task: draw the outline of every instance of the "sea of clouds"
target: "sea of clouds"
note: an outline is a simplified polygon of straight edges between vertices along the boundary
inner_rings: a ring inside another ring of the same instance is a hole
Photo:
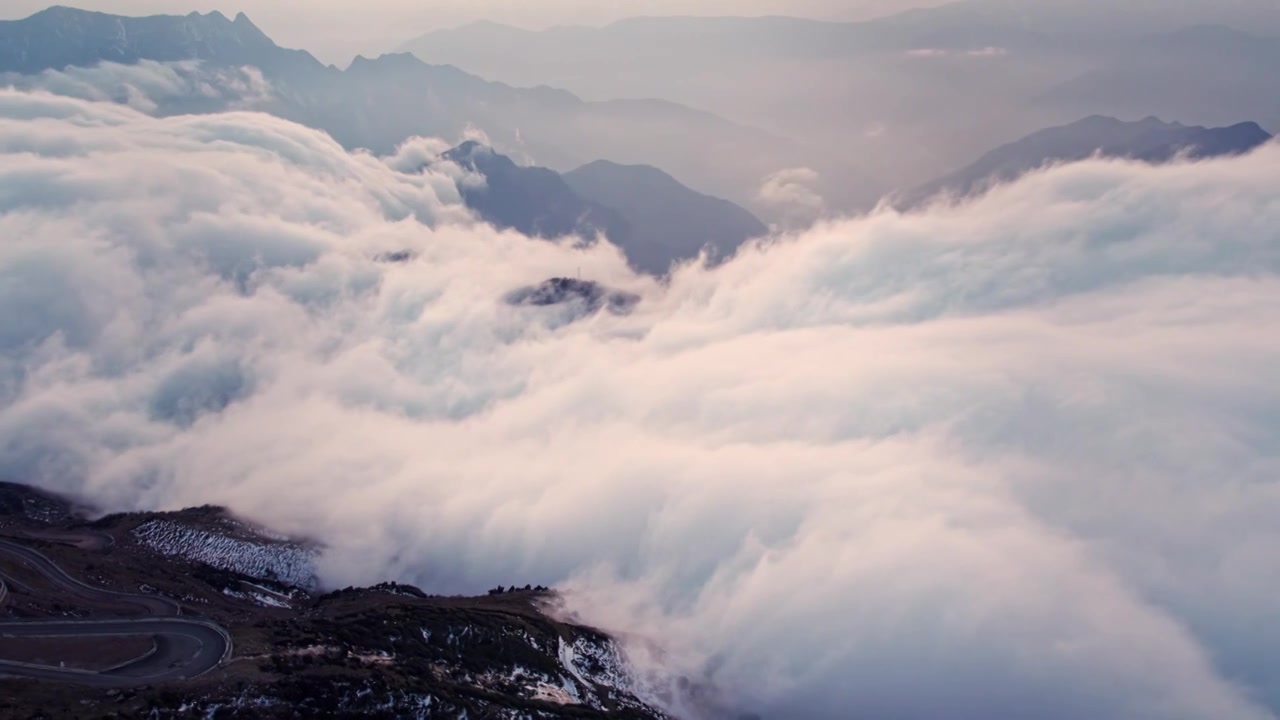
[[[1280,624],[1274,623],[1280,556],[1280,146],[1267,146],[1247,157],[1159,167],[1096,160],[1038,173],[969,204],[830,221],[761,243],[716,269],[685,266],[665,284],[631,273],[612,246],[535,241],[478,223],[461,205],[449,165],[418,172],[444,145],[413,140],[391,159],[345,151],[323,134],[255,112],[154,118],[145,103],[0,90],[0,476],[83,497],[110,511],[222,503],[248,519],[325,543],[321,574],[330,586],[402,580],[435,592],[479,592],[499,583],[559,585],[576,616],[629,638],[636,660],[711,686],[717,697],[675,709],[696,719],[710,703],[771,718],[1230,720],[1273,718],[1280,709]],[[502,300],[512,289],[575,273],[643,298],[632,314],[577,317],[570,307],[513,307]]]

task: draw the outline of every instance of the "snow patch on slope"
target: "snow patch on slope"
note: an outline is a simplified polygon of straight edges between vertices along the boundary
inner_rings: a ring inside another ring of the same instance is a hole
[[[290,603],[276,596],[270,594],[258,592],[242,592],[224,588],[223,593],[227,596],[243,600],[249,600],[262,607],[281,608],[287,609],[292,607]]]
[[[609,639],[581,636],[570,642],[559,639],[558,655],[561,663],[573,681],[566,684],[566,690],[576,684],[581,690],[582,701],[593,708],[602,710],[614,705],[653,713],[663,704],[657,701],[657,693],[640,679],[615,642]],[[666,717],[659,712],[658,717]]]
[[[181,557],[252,577],[268,579],[303,588],[314,588],[316,583],[313,551],[295,543],[250,540],[192,527],[166,520],[151,520],[136,528],[132,533],[141,543],[164,555]]]

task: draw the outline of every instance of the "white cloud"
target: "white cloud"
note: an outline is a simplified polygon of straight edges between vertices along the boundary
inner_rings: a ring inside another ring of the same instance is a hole
[[[1004,48],[993,46],[958,50],[942,48],[917,48],[909,50],[904,53],[907,57],[918,58],[941,58],[957,56],[964,57],[989,58],[1003,57],[1008,55],[1008,50]]]
[[[665,668],[714,683],[723,705],[772,717],[1269,719],[1280,704],[1270,609],[1280,585],[1279,471],[1280,148],[1269,146],[1249,157],[1160,168],[1097,160],[1035,174],[968,205],[831,222],[749,249],[718,269],[684,268],[664,287],[630,274],[616,250],[537,242],[476,224],[458,204],[453,177],[402,173],[439,144],[418,140],[389,160],[347,153],[322,134],[253,113],[157,119],[117,105],[3,90],[0,99],[0,380],[0,475],[85,495],[114,510],[222,503],[258,522],[327,542],[322,571],[332,585],[402,579],[441,592],[479,591],[498,583],[560,583],[583,619],[658,644]],[[635,313],[566,322],[554,309],[511,308],[500,301],[510,289],[581,269],[582,275],[644,296]],[[410,263],[377,263],[377,254],[406,248],[417,254]]]
[[[473,141],[488,146],[492,146],[493,142],[485,131],[477,126],[469,123],[464,127],[461,138],[463,142]]]
[[[89,100],[121,103],[141,112],[153,114],[159,109],[170,104],[181,104],[179,110],[191,111],[193,102],[217,103],[208,109],[250,110],[264,106],[272,97],[271,85],[257,68],[248,67],[233,69],[204,67],[198,60],[166,63],[144,60],[133,65],[104,62],[92,67],[69,67],[63,70],[47,70],[35,75],[0,73],[0,86],[30,91],[48,91],[59,95]]]
[[[759,203],[781,214],[784,218],[787,225],[803,226],[811,223],[826,212],[825,200],[816,188],[820,182],[820,175],[811,168],[800,167],[780,170],[766,177],[757,193],[756,199]]]
[[[937,48],[916,48],[904,52],[909,57],[925,58],[944,57],[950,55],[949,50]]]

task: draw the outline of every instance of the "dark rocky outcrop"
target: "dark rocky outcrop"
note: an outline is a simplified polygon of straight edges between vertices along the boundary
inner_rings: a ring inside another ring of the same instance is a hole
[[[519,289],[507,295],[506,300],[511,305],[541,307],[576,304],[582,307],[585,314],[592,314],[602,309],[607,309],[614,314],[627,314],[640,302],[640,297],[635,294],[611,290],[595,282],[569,278],[554,278],[537,285]]]

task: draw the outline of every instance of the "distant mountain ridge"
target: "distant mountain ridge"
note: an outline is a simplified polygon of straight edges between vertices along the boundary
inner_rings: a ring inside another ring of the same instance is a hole
[[[407,54],[391,54],[372,59],[357,57],[346,70],[324,65],[307,52],[279,47],[242,13],[232,20],[217,12],[179,16],[126,17],[57,6],[21,20],[0,22],[0,73],[27,74],[113,62],[200,60],[215,67],[258,67],[272,86],[273,98],[254,107],[327,132],[343,145],[387,154],[411,136],[461,137],[471,128],[482,128],[497,147],[517,149],[551,168],[567,170],[600,157],[659,165],[693,186],[748,202],[754,195],[759,179],[785,166],[794,152],[788,140],[668,101],[632,100],[587,102],[568,92],[547,87],[520,88],[488,81],[450,66],[429,64]],[[193,104],[175,102],[157,108],[159,114],[193,112]],[[218,110],[201,104],[197,111]]]
[[[1273,138],[1255,122],[1243,122],[1228,127],[1212,128],[1164,122],[1152,116],[1132,123],[1105,116],[1092,116],[1072,124],[1042,130],[988,152],[971,165],[906,193],[897,201],[900,207],[915,206],[941,195],[962,198],[978,194],[994,184],[1011,181],[1022,175],[1049,164],[1083,160],[1093,156],[1133,159],[1151,163],[1167,162],[1180,155],[1195,159],[1247,153]]]
[[[730,257],[743,243],[766,234],[769,229],[748,211],[728,201],[695,192],[657,168],[596,161],[563,175],[545,168],[519,166],[509,158],[477,142],[469,141],[443,154],[442,158],[485,177],[485,187],[459,186],[466,204],[485,220],[501,228],[513,228],[531,236],[552,239],[578,234],[589,240],[600,232],[623,251],[630,265],[638,271],[657,276],[665,275],[674,263],[693,259],[706,249],[712,263]]]
[[[1244,116],[1256,120],[1265,127],[1280,128],[1280,75],[1274,70],[1280,66],[1280,36],[1249,28],[1244,30],[1221,24],[1199,24],[1145,37],[1104,58],[1099,67],[1045,90],[1037,100],[1050,108],[1080,108],[1087,113],[1146,115],[1150,114],[1181,118],[1203,125],[1224,125]]]
[[[202,14],[194,12],[184,16],[165,15],[131,18],[55,5],[23,20],[0,21],[0,71],[27,74],[106,62],[130,64],[143,60],[160,61],[203,60],[218,64],[251,64],[265,71],[280,72],[303,69],[321,71],[326,67],[305,51],[280,48],[241,12],[231,21],[218,11]]]
[[[741,118],[795,140],[803,149],[791,166],[813,169],[819,176],[815,188],[834,212],[856,212],[876,203],[885,193],[917,186],[972,161],[972,149],[994,147],[1031,129],[1065,124],[1093,114],[1132,118],[1156,115],[1198,125],[1222,126],[1247,117],[1274,131],[1280,123],[1280,1],[1260,0],[961,0],[921,7],[864,21],[831,22],[771,17],[641,17],[597,26],[562,26],[530,31],[486,22],[429,32],[400,46],[429,62],[450,63],[496,80],[520,84],[547,82],[593,99],[622,95],[664,98],[702,107],[729,118]]]

